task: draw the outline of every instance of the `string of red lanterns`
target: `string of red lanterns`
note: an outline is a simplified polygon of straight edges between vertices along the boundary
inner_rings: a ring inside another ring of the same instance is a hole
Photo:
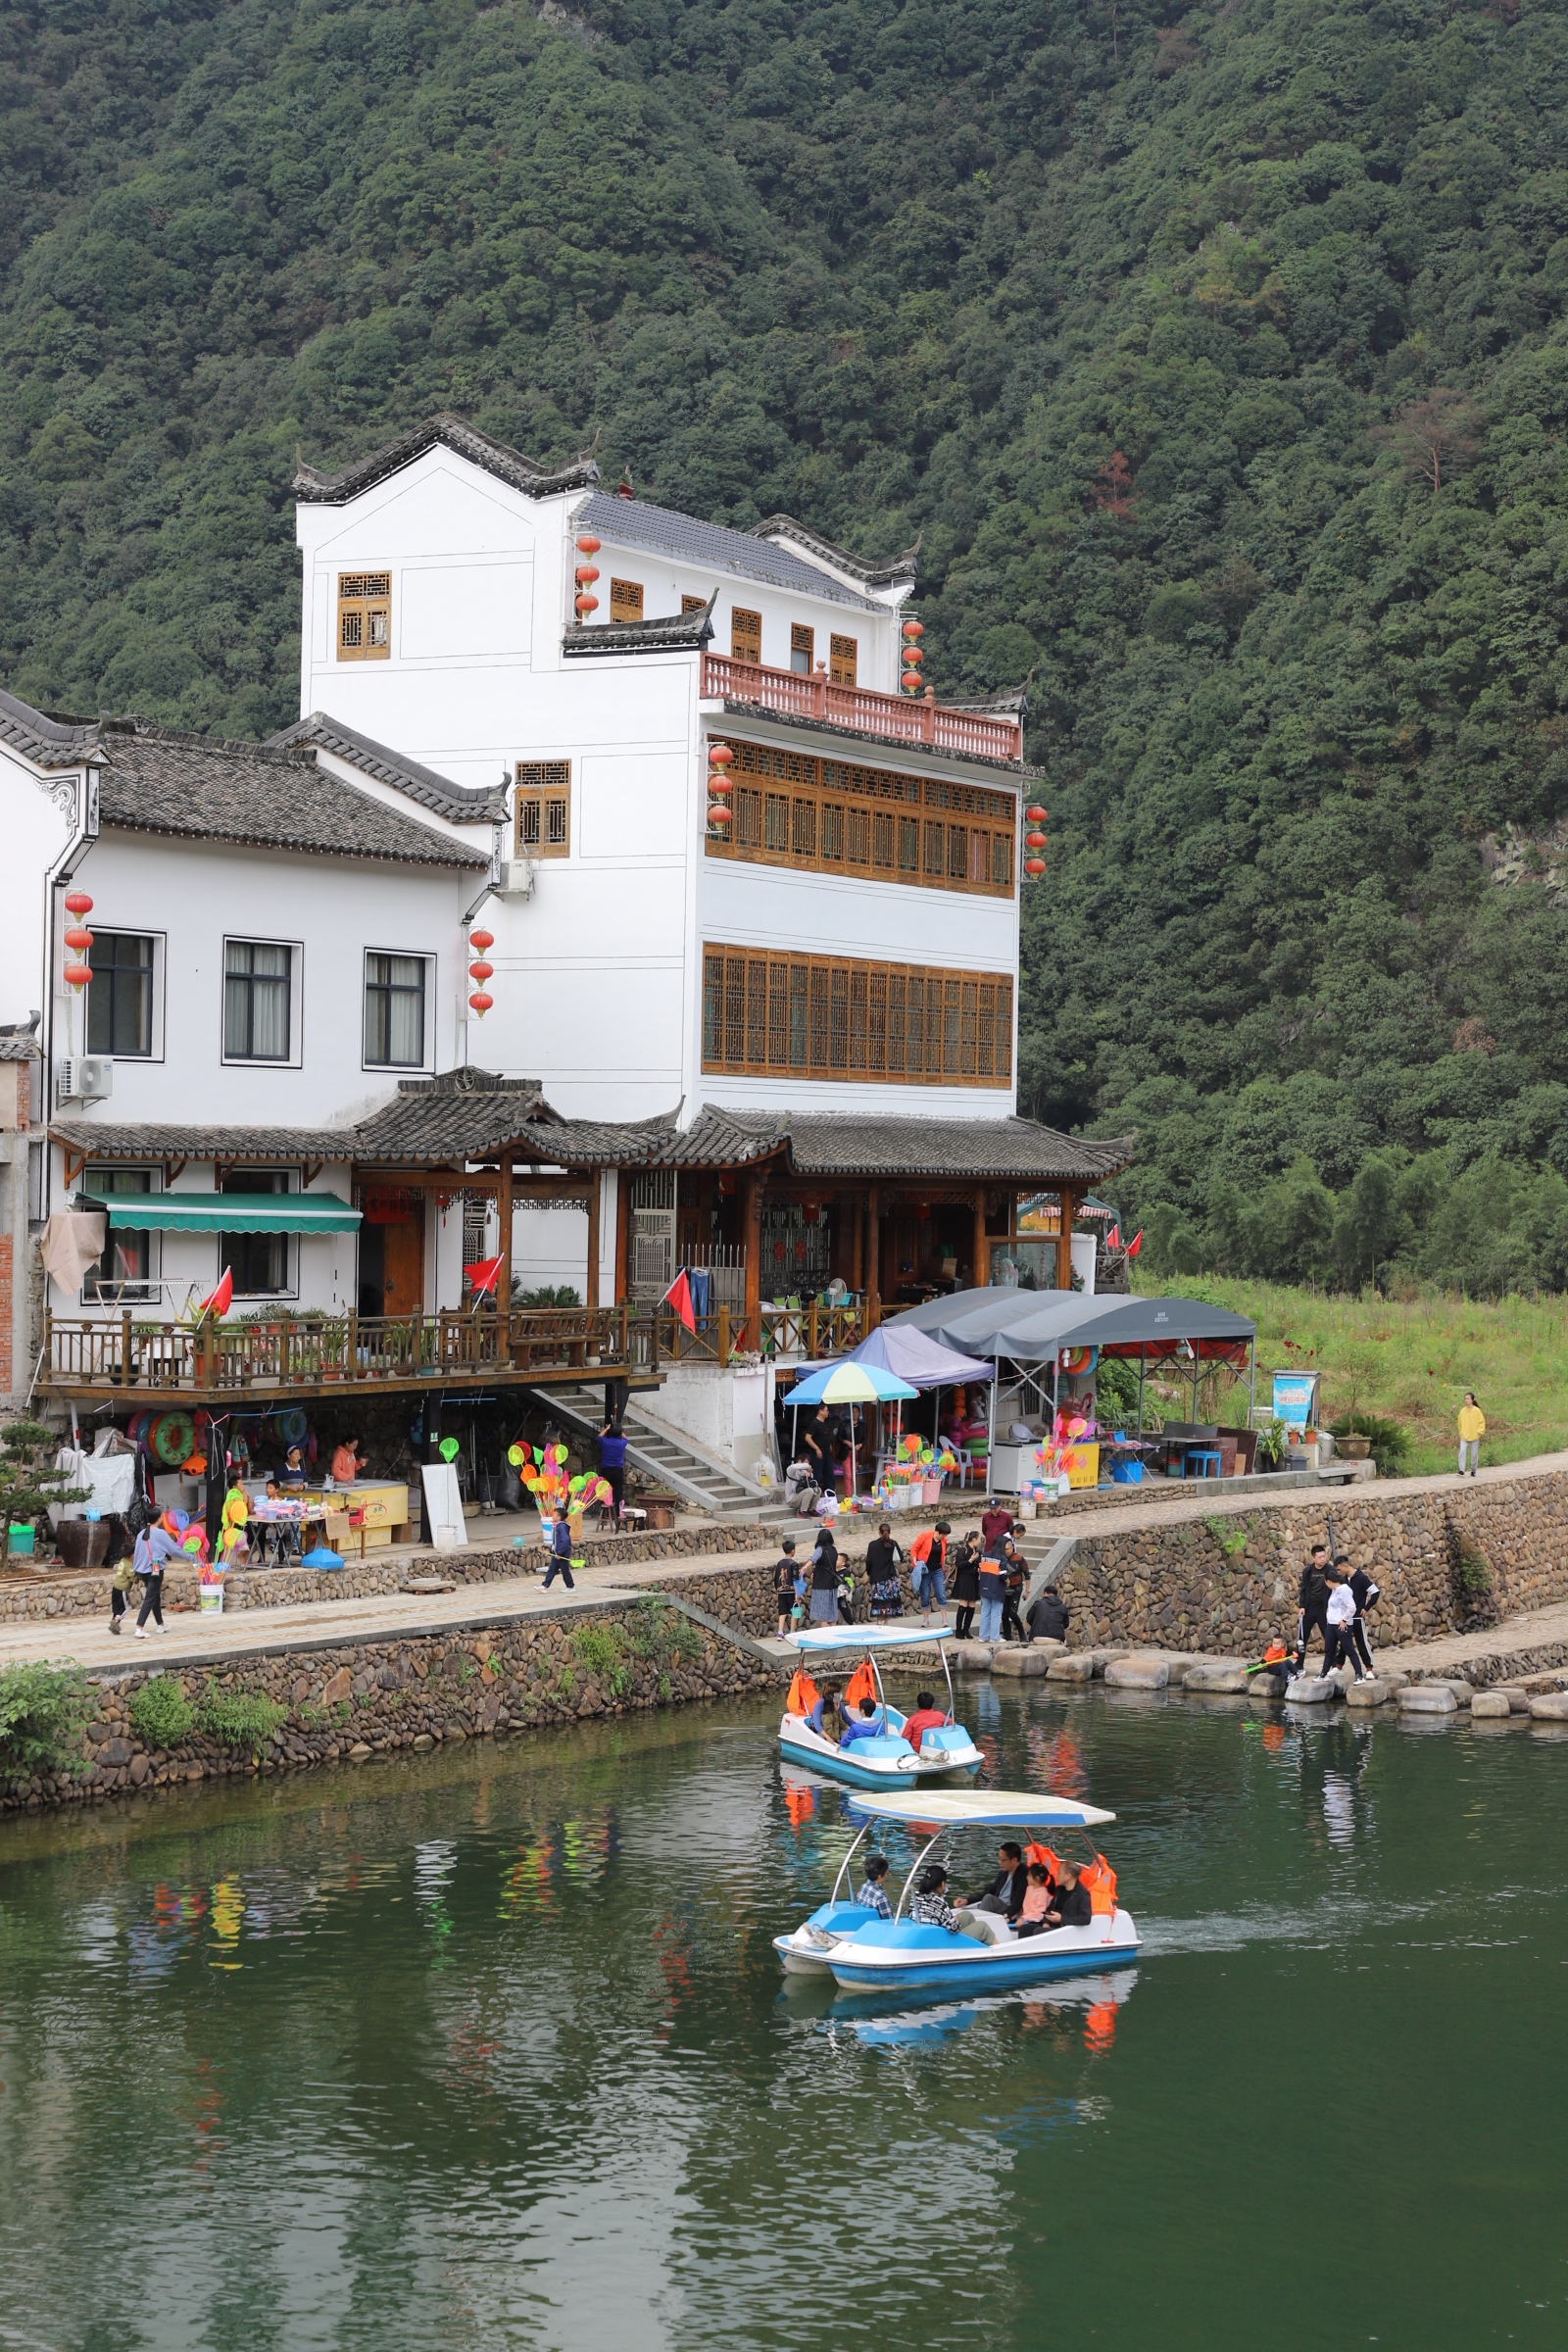
[[[734,759],[733,751],[722,742],[710,746],[708,785],[709,801],[706,819],[710,827],[726,827],[731,823],[732,813],[729,800],[733,785],[727,771]]]
[[[1048,812],[1044,806],[1036,802],[1025,809],[1026,822],[1024,871],[1030,881],[1038,880],[1046,870],[1045,853],[1047,846],[1046,828]]]
[[[913,694],[921,692],[923,687],[921,668],[923,654],[919,641],[923,634],[923,625],[916,618],[906,619],[903,625],[902,659],[904,666],[901,682],[904,691]]]
[[[473,930],[468,937],[468,944],[474,955],[468,966],[469,977],[477,984],[468,999],[468,1005],[481,1020],[492,1007],[495,1000],[482,985],[492,977],[495,968],[487,959],[487,952],[494,943],[494,935],[482,927]]]
[[[71,987],[79,991],[89,983],[92,976],[90,966],[84,959],[94,943],[94,935],[85,926],[84,918],[93,909],[94,901],[86,893],[74,892],[65,899],[66,909],[74,918],[74,926],[64,934],[65,946],[74,953],[74,959],[64,966],[64,978]]]
[[[601,575],[591,560],[600,550],[602,543],[593,533],[586,533],[575,541],[576,552],[580,560],[575,568],[576,595],[574,608],[580,624],[585,623],[593,612],[597,610],[599,600],[591,592],[592,585]]]

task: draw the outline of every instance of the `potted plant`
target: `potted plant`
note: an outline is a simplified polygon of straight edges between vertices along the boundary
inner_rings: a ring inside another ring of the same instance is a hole
[[[1259,1469],[1268,1472],[1279,1471],[1283,1466],[1289,1436],[1287,1424],[1277,1415],[1269,1418],[1257,1431],[1256,1458]]]

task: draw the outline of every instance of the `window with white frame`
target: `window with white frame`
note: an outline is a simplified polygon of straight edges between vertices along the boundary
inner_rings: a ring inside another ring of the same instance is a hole
[[[285,1063],[291,1059],[296,950],[289,944],[228,939],[224,945],[223,1053],[225,1059]]]
[[[368,950],[366,961],[365,1000],[365,1062],[376,1067],[420,1068],[425,1058],[426,956]]]
[[[113,1057],[151,1057],[161,1049],[156,1040],[158,964],[161,942],[152,935],[98,930],[86,957],[93,976],[87,992],[87,1052]]]
[[[262,1298],[291,1295],[298,1286],[292,1278],[294,1239],[283,1233],[245,1232],[219,1235],[218,1279],[225,1267],[232,1272],[234,1298]],[[282,1169],[231,1168],[222,1172],[219,1192],[245,1195],[286,1194],[294,1188],[291,1173]]]

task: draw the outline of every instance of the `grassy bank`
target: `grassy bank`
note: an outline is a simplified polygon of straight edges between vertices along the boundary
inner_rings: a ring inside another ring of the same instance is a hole
[[[1322,1296],[1298,1288],[1209,1279],[1200,1283],[1173,1281],[1161,1289],[1205,1298],[1257,1321],[1258,1402],[1267,1400],[1267,1374],[1278,1368],[1316,1368],[1321,1374],[1322,1419],[1328,1424],[1348,1410],[1354,1381],[1356,1408],[1398,1420],[1410,1434],[1408,1474],[1417,1475],[1455,1467],[1455,1418],[1466,1388],[1474,1388],[1489,1424],[1482,1459],[1494,1464],[1568,1447],[1568,1298],[1471,1302],[1436,1298],[1408,1302]],[[1203,1384],[1205,1408],[1239,1421],[1245,1411],[1246,1388],[1221,1375]]]

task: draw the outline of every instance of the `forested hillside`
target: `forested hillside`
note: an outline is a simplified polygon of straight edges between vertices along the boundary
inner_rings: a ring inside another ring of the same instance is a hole
[[[294,455],[342,460],[435,408],[454,408],[545,460],[590,447],[648,495],[743,525],[782,507],[870,553],[920,542],[928,672],[942,693],[1028,682],[1054,834],[1049,874],[1026,906],[1025,1107],[1058,1122],[1143,1136],[1123,1200],[1165,1265],[1318,1277],[1568,1285],[1568,21],[1548,0],[1234,0],[1187,11],[1121,0],[29,0],[0,13],[0,678],[48,707],[128,709],[238,733],[293,715],[297,594],[288,481]]]

